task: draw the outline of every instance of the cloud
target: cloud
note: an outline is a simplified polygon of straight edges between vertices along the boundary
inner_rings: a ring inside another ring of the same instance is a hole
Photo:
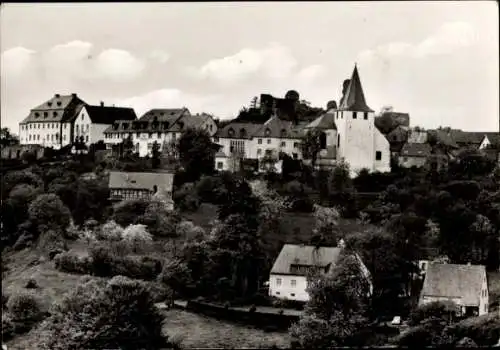
[[[327,70],[324,66],[319,64],[315,64],[304,68],[300,71],[299,71],[297,75],[298,79],[305,81],[311,81],[321,77],[325,75]]]
[[[1,56],[1,60],[0,64],[1,68],[1,73],[2,77],[9,76],[16,77],[23,74],[25,70],[32,62],[35,51],[22,47],[16,47],[11,49],[4,51]]]
[[[278,44],[271,44],[267,47],[262,49],[246,48],[233,55],[211,60],[201,67],[198,71],[199,77],[213,79],[220,82],[227,83],[232,83],[243,80],[254,74],[263,73],[268,77],[274,79],[280,79],[288,77],[297,65],[297,61],[293,56],[288,48]]]
[[[99,54],[94,62],[96,71],[101,78],[114,80],[121,82],[133,80],[139,76],[145,68],[145,63],[141,60],[137,58],[127,51],[116,49],[107,49]]]
[[[155,60],[162,64],[167,62],[170,58],[170,55],[166,52],[162,50],[155,50],[151,52],[149,57],[153,60]]]
[[[394,42],[378,46],[376,48],[363,51],[358,55],[358,60],[364,62],[369,62],[378,59],[386,60],[400,57],[407,58],[423,58],[436,55],[443,55],[451,53],[461,48],[465,48],[474,44],[476,38],[474,28],[469,23],[461,22],[450,22],[444,24],[434,33],[420,42],[415,43],[399,42]]]

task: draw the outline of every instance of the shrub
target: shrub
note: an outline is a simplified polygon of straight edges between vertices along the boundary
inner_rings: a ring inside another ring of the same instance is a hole
[[[71,273],[84,274],[90,274],[93,270],[93,262],[90,257],[81,257],[71,252],[65,252],[55,256],[54,260],[55,268],[60,271]]]
[[[67,295],[61,303],[55,306],[50,317],[44,321],[39,330],[39,336],[34,347],[38,349],[82,349],[86,348],[99,349],[111,348],[132,349],[157,349],[166,347],[166,342],[162,334],[162,317],[159,311],[155,306],[147,287],[144,283],[131,280],[125,277],[119,276],[108,281],[100,280],[91,280],[83,281],[72,291]]]
[[[15,335],[16,329],[14,321],[12,319],[12,315],[8,312],[3,311],[2,316],[2,339],[3,341],[7,341],[9,340]]]
[[[22,293],[20,294],[16,294],[10,297],[7,303],[7,308],[12,317],[12,320],[15,324],[16,333],[28,331],[32,326],[43,318],[43,314],[40,301],[32,293]]]
[[[96,238],[99,240],[112,241],[118,241],[122,239],[124,231],[122,227],[115,222],[116,221],[111,220],[103,225],[102,226],[101,228],[96,230],[95,232]]]
[[[32,246],[34,240],[34,236],[30,233],[23,233],[17,240],[14,245],[13,248],[14,250],[19,251]]]
[[[90,246],[89,252],[91,259],[92,271],[94,275],[102,277],[107,277],[112,275],[113,269],[114,257],[110,249],[105,246],[98,245],[96,246]]]
[[[38,248],[44,251],[50,251],[56,249],[67,250],[67,245],[61,231],[50,229],[46,231],[41,233],[38,240]]]
[[[170,299],[172,295],[172,293],[171,289],[161,283],[155,282],[147,282],[148,289],[151,296],[155,303],[157,303],[165,301]]]
[[[25,286],[25,288],[30,289],[37,289],[39,287],[35,279],[31,278],[27,281],[27,282]]]
[[[62,249],[57,248],[52,250],[49,253],[49,260],[53,260],[58,254],[64,253],[64,250]]]
[[[141,224],[131,225],[124,229],[123,234],[123,240],[128,243],[131,248],[134,252],[141,252],[148,251],[151,247],[152,241],[152,237],[150,233],[146,230],[146,226]]]
[[[500,337],[500,316],[496,313],[491,313],[486,315],[466,319],[451,326],[446,328],[445,333],[457,341],[466,337],[471,339],[476,342],[480,346],[491,346],[496,344]]]

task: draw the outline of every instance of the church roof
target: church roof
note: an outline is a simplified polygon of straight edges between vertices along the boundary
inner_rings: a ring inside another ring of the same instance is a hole
[[[337,130],[337,128],[335,122],[335,114],[330,112],[326,112],[328,113],[323,114],[307,125],[306,124],[305,128],[326,129],[332,129]]]
[[[357,111],[366,112],[373,112],[373,110],[368,107],[366,103],[365,98],[359,76],[357,66],[355,66],[352,76],[349,82],[349,85],[340,105],[339,110]]]

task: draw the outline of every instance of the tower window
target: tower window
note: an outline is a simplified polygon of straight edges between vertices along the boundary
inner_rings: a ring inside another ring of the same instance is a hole
[[[357,119],[357,112],[353,112],[353,119]]]
[[[364,112],[364,119],[367,120],[368,118],[368,112]]]
[[[340,134],[338,134],[337,137],[337,147],[341,146],[340,145]]]
[[[376,151],[376,160],[379,161],[382,159],[382,152],[378,151]]]
[[[327,138],[325,133],[324,132],[320,134],[320,139],[319,137],[320,144],[320,148],[322,149],[326,149],[327,143]]]

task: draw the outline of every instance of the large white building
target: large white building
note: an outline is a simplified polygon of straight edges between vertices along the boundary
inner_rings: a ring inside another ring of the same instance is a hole
[[[132,121],[138,118],[132,108],[115,107],[107,106],[102,103],[98,106],[94,106],[86,105],[82,107],[75,120],[73,126],[73,134],[75,140],[82,141],[88,146],[94,143],[105,140],[104,131],[111,125],[118,120],[125,120]]]
[[[77,115],[86,103],[75,94],[65,95],[55,94],[53,98],[32,109],[29,114],[19,125],[20,145],[39,145],[45,147],[51,147],[58,149],[72,143],[73,139],[73,124]]]
[[[384,135],[376,128],[374,112],[366,103],[357,68],[355,66],[351,79],[344,81],[344,92],[337,109],[335,104],[331,104],[327,112],[310,123],[299,123],[282,120],[275,114],[265,124],[239,123],[231,123],[219,131],[214,138],[214,142],[222,146],[215,158],[215,167],[219,170],[231,170],[235,158],[254,159],[261,161],[264,156],[283,152],[296,159],[301,159],[301,141],[308,130],[315,129],[320,130],[321,151],[318,155],[317,166],[334,166],[338,161],[343,160],[349,164],[352,177],[360,170],[364,168],[370,171],[390,172],[390,144]],[[281,168],[278,163],[277,169]]]
[[[185,130],[192,128],[202,129],[207,131],[211,137],[217,132],[217,126],[213,118],[207,114],[202,114],[192,115],[187,108],[182,108],[178,109],[153,109],[144,114],[139,120],[117,120],[104,131],[105,138],[105,142],[109,148],[117,144],[130,137],[134,145],[134,150],[142,157],[147,155],[151,155],[154,143],[157,142],[160,151],[167,145],[171,144],[177,141]]]

